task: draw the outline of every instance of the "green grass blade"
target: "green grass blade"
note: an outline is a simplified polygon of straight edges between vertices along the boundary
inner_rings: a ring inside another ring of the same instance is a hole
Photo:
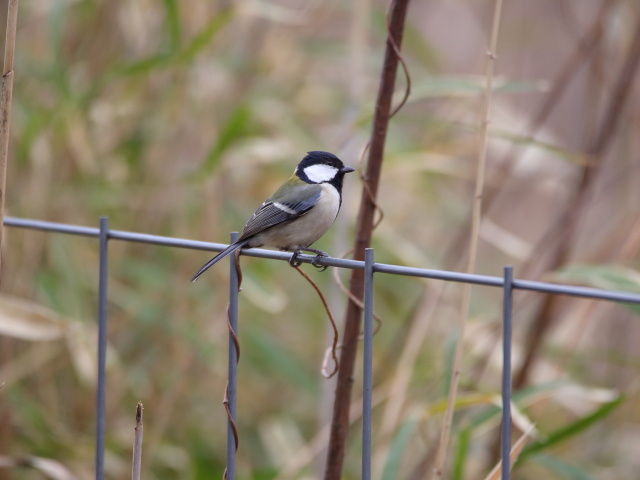
[[[185,46],[181,52],[180,59],[182,62],[187,64],[191,63],[198,53],[204,49],[212,40],[221,29],[233,18],[232,9],[227,9],[219,14],[206,25],[190,42],[189,44]]]
[[[179,50],[181,45],[182,35],[180,20],[180,13],[178,3],[176,0],[163,0],[166,18],[165,26],[169,37],[171,53]]]
[[[524,448],[519,458],[519,462],[525,459],[533,454],[550,448],[579,434],[607,416],[624,401],[624,396],[621,395],[612,401],[603,404],[590,414],[581,418],[574,422],[551,433],[543,440],[531,444]]]
[[[468,454],[472,430],[469,427],[461,430],[458,438],[458,442],[453,463],[452,480],[463,480],[465,467]]]
[[[570,283],[579,283],[596,288],[634,292],[640,292],[640,272],[634,269],[619,265],[599,264],[574,264],[563,268],[553,273],[552,280]],[[640,305],[636,304],[630,304],[620,303],[625,307],[637,315],[640,315]]]
[[[563,461],[555,457],[547,455],[540,454],[531,459],[533,460],[549,469],[551,471],[565,478],[576,480],[595,480],[597,479],[584,470],[575,465]]]
[[[237,140],[243,137],[248,133],[252,118],[251,111],[245,105],[240,105],[229,117],[223,126],[217,138],[209,151],[199,175],[203,175],[210,174],[217,166],[224,152]]]
[[[399,473],[403,457],[407,450],[408,444],[415,431],[418,424],[418,418],[408,418],[402,425],[392,442],[382,475],[381,480],[395,480],[400,478]]]

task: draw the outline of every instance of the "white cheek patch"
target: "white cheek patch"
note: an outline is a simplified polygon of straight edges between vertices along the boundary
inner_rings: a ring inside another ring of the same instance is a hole
[[[309,180],[315,183],[319,183],[328,182],[334,179],[338,172],[337,168],[332,166],[321,164],[312,165],[304,169],[305,174]]]

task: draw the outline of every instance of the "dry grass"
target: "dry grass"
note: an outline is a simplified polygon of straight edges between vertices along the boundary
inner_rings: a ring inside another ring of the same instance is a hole
[[[22,2],[19,16],[6,206],[9,215],[91,225],[107,214],[112,228],[223,242],[308,150],[326,148],[353,165],[369,131],[384,38],[384,4],[317,2],[244,2],[231,9],[206,0]],[[593,3],[518,1],[505,2],[488,150],[485,201],[476,272],[499,275],[505,263],[514,264],[517,277],[554,279],[626,289],[638,288],[639,89],[630,89],[611,129],[605,113],[613,102],[640,12],[631,2],[609,1],[597,14]],[[201,283],[187,282],[205,254],[114,242],[110,246],[109,360],[107,394],[107,478],[127,478],[131,471],[131,405],[145,402],[144,478],[212,478],[224,471],[226,418],[221,403],[226,374],[226,269],[213,269]],[[477,146],[477,115],[488,40],[484,30],[492,8],[464,2],[412,4],[403,49],[412,74],[414,93],[391,127],[379,195],[386,217],[373,236],[377,261],[463,270]],[[17,338],[0,319],[0,453],[0,478],[32,478],[22,458],[53,459],[76,478],[91,478],[93,455],[97,249],[93,240],[6,229],[3,256],[3,294],[23,299],[10,318],[30,331]],[[519,478],[633,478],[640,467],[632,448],[640,435],[637,395],[639,325],[636,313],[622,306],[561,299],[534,355],[526,386],[515,392],[520,430],[535,422],[539,434],[524,447],[514,471]],[[316,478],[326,417],[319,369],[327,343],[325,314],[314,294],[287,265],[244,258],[239,335],[242,346],[238,407],[239,479],[270,479],[287,467],[287,478]],[[423,478],[433,466],[453,358],[452,341],[461,296],[458,287],[377,276],[376,310],[385,321],[374,346],[374,466],[378,479]],[[499,291],[474,287],[446,473],[452,479],[484,478],[497,461],[490,453],[498,427]],[[600,160],[564,262],[556,270],[544,256],[562,236],[547,235],[573,197],[591,146],[606,131],[609,146],[598,153]],[[318,247],[337,254],[348,248],[361,185],[349,178],[339,222]],[[537,295],[517,294],[515,337],[516,361],[528,349],[527,331],[543,300]],[[359,434],[350,435],[344,479],[359,478]],[[331,275],[310,272],[339,312],[345,300],[334,288]],[[552,93],[558,99],[539,116],[538,110]],[[34,338],[42,331],[56,331],[55,339]],[[299,451],[305,459],[291,466]]]

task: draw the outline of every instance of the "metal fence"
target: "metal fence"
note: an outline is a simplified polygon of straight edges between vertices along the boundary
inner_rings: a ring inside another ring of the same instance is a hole
[[[514,279],[512,267],[506,266],[502,277],[490,276],[376,263],[374,259],[374,249],[366,249],[364,262],[323,256],[319,264],[340,268],[364,270],[365,275],[363,320],[364,324],[363,367],[362,480],[370,480],[372,436],[371,424],[372,406],[372,386],[374,274],[386,274],[418,277],[501,288],[503,292],[503,347],[501,454],[503,480],[510,479],[511,417],[511,364],[512,294],[515,289],[617,302],[640,304],[640,294],[542,282]],[[103,480],[104,474],[105,404],[105,376],[107,332],[108,241],[115,240],[197,250],[220,251],[228,245],[109,229],[108,219],[101,216],[98,228],[10,217],[5,217],[4,225],[17,228],[31,229],[97,238],[99,242],[98,331],[98,368],[96,406],[96,449],[95,458],[96,480]],[[230,414],[227,437],[227,464],[226,479],[235,480],[235,463],[236,441],[233,423],[236,417],[236,407],[237,353],[234,338],[230,333],[229,345],[228,388],[225,396]],[[230,261],[229,320],[231,328],[237,333],[238,319],[238,304],[237,273],[234,261]],[[256,249],[242,250],[242,255],[288,261],[292,253]],[[299,260],[304,263],[311,263],[316,256],[300,255]]]

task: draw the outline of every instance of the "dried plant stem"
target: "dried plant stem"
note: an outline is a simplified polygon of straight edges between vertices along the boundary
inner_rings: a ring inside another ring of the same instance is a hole
[[[10,119],[14,73],[13,69],[14,65],[14,58],[16,39],[18,4],[18,0],[10,0],[8,4],[7,22],[5,48],[5,53],[0,101],[0,252],[2,247],[3,231],[4,209],[6,194],[6,175],[8,160],[8,150],[10,126]],[[0,273],[1,271],[1,254],[0,256]]]
[[[138,402],[136,410],[136,421],[134,437],[133,450],[132,473],[132,480],[140,480],[141,476],[142,452],[143,428],[143,406],[142,402]]]
[[[502,8],[502,0],[496,0],[495,5],[490,45],[490,49],[487,53],[486,76],[486,85],[482,113],[479,151],[475,187],[468,259],[466,273],[473,273],[475,269],[477,250],[481,218],[482,198],[485,178],[488,132],[490,117],[493,78],[499,30]],[[434,478],[442,477],[444,469],[457,393],[464,343],[465,328],[469,311],[471,285],[466,283],[463,287],[462,301],[454,359],[447,406],[444,417],[440,440],[434,466]]]
[[[510,451],[510,463],[511,467],[513,467],[526,443],[526,441],[531,434],[535,427],[533,424],[528,430],[523,433],[513,445]],[[500,461],[485,478],[484,480],[497,480],[501,477],[502,469],[502,464]]]
[[[409,0],[395,0],[392,5],[389,26],[389,33],[386,44],[384,63],[376,104],[368,159],[357,224],[354,256],[355,260],[363,260],[365,248],[370,247],[374,216],[376,208],[375,200],[380,179],[384,148],[390,115],[396,75],[399,61],[396,49],[401,47],[404,26]],[[340,480],[343,467],[349,423],[349,410],[357,348],[360,330],[361,308],[354,301],[348,301],[340,360],[340,368],[338,373],[324,480]],[[354,270],[350,278],[350,290],[358,299],[362,299],[364,282],[364,271]]]

